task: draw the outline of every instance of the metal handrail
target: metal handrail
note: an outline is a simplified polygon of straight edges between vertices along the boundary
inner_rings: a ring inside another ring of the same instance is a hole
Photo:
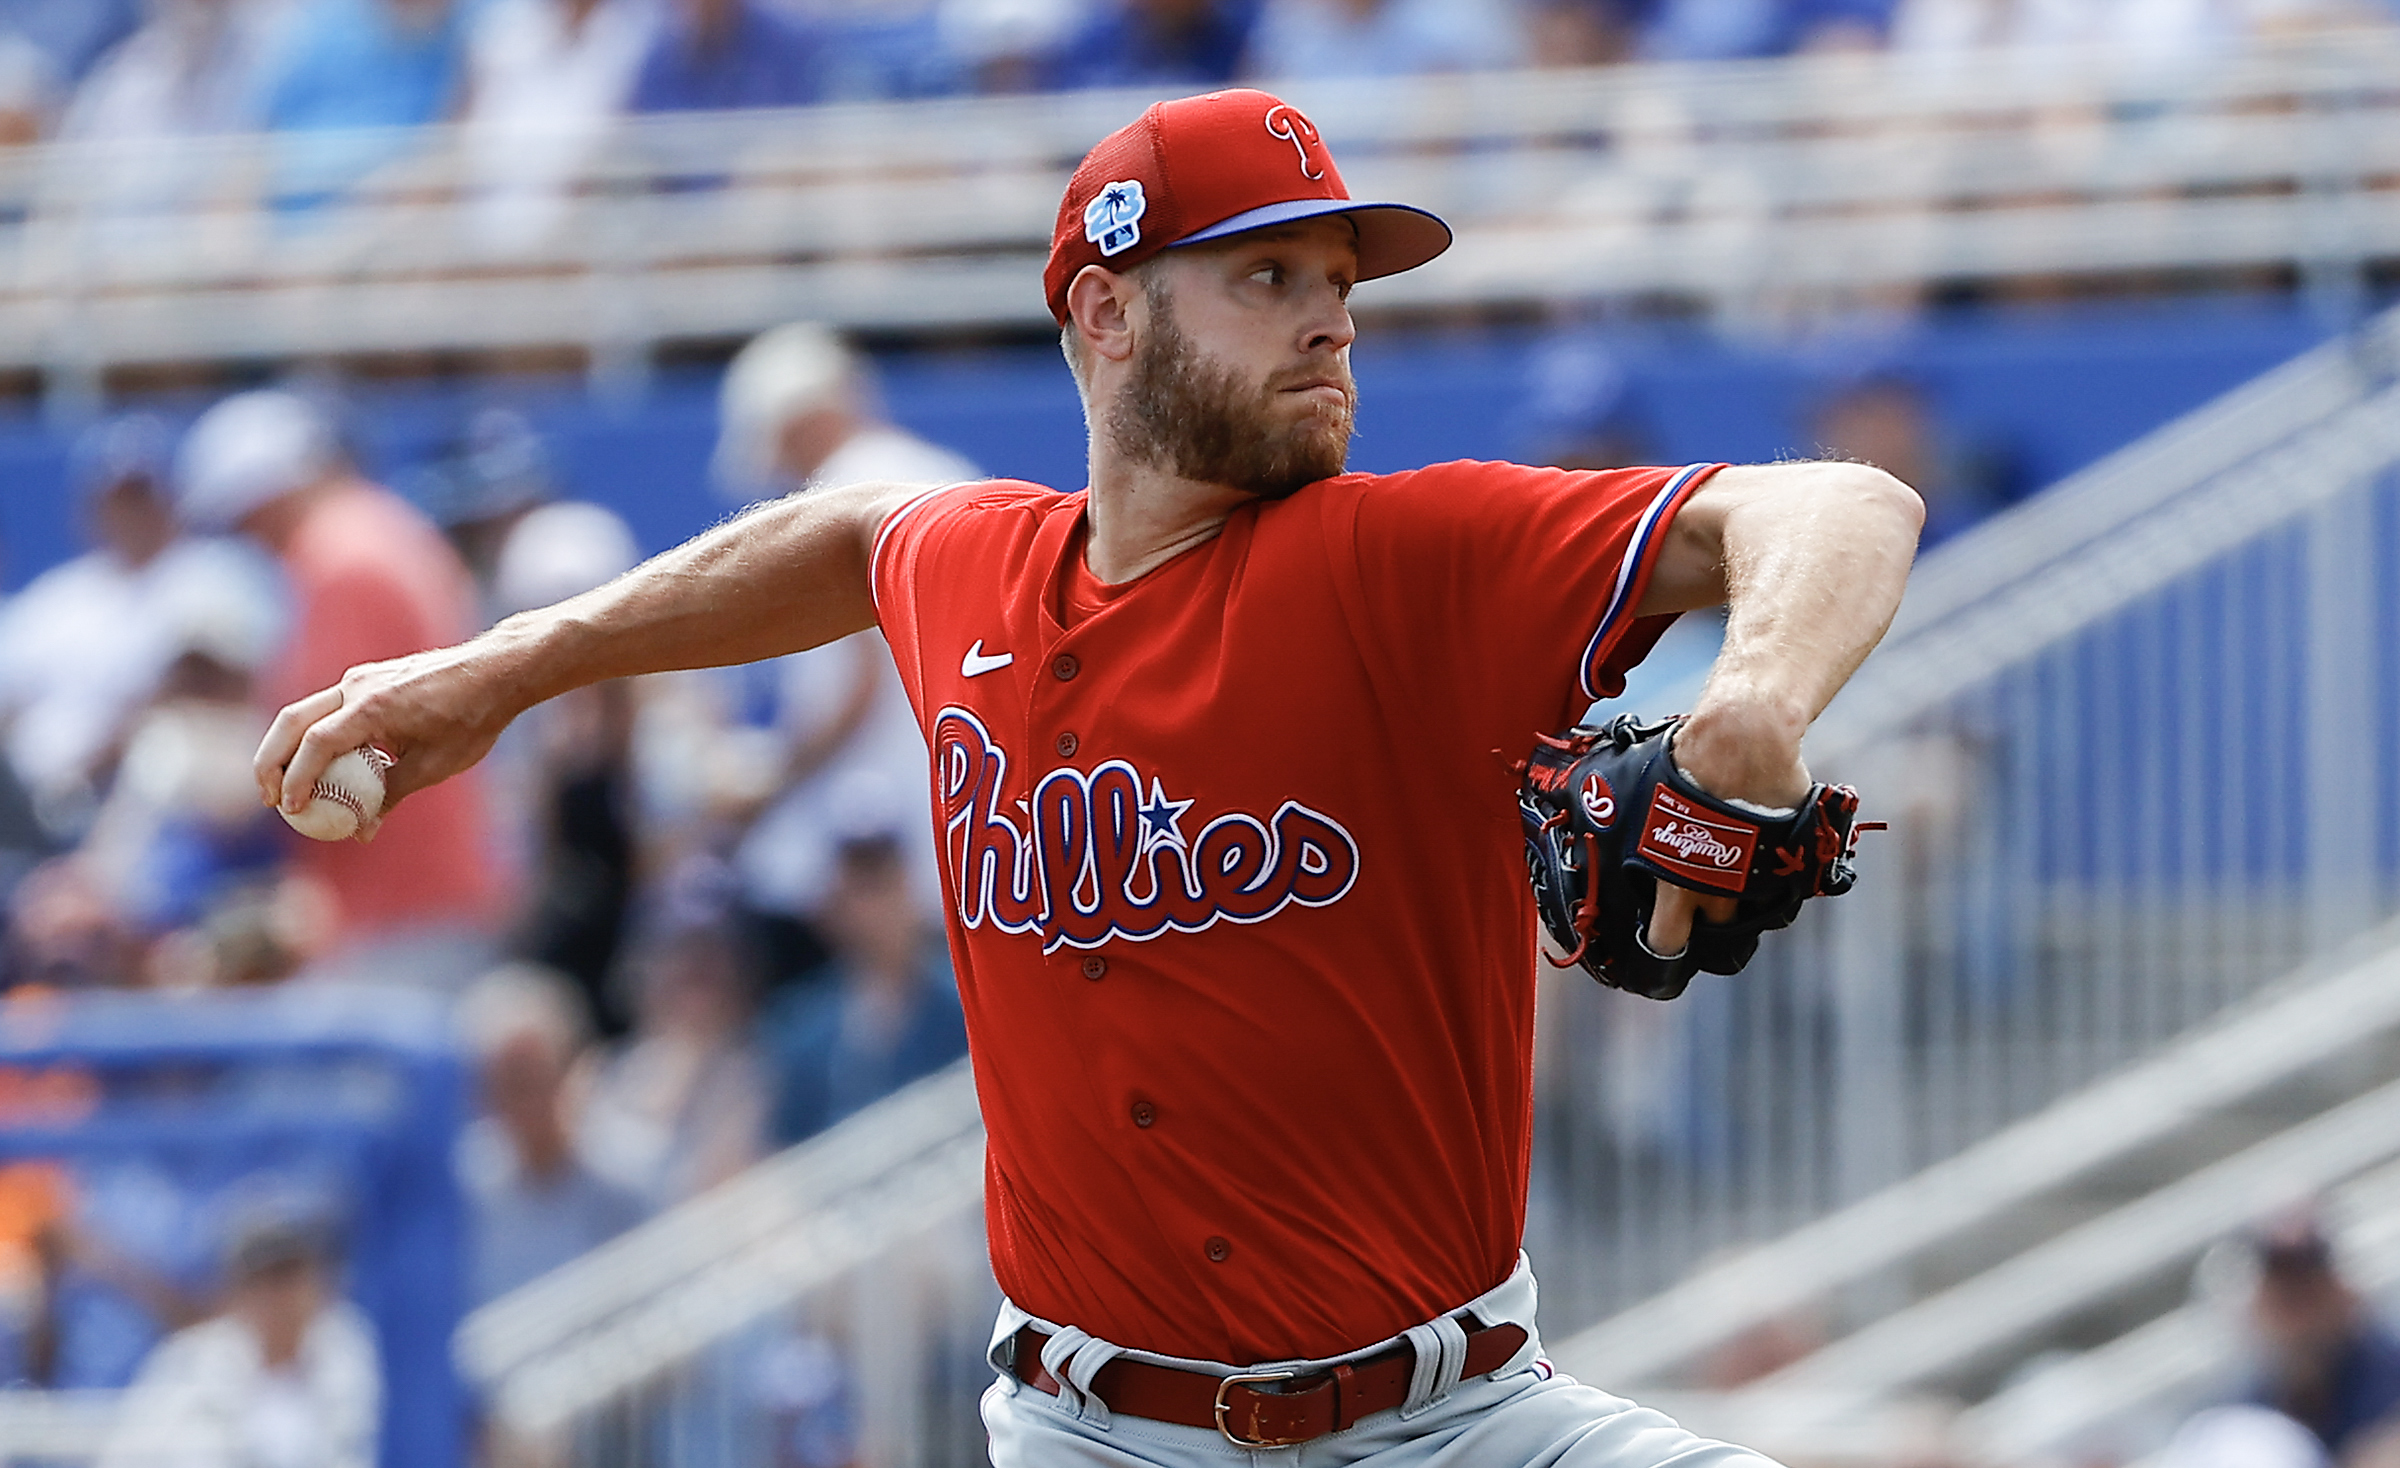
[[[1560,1343],[1551,1352],[1563,1370],[1612,1390],[1635,1389],[1663,1379],[1746,1332],[1941,1246],[1999,1213],[2088,1178],[2213,1111],[2236,1104],[2400,1025],[2400,927],[2386,927],[2358,956],[2312,967],[2155,1057],[2101,1082],[1915,1176],[1708,1269]]]
[[[459,1365],[510,1422],[531,1431],[544,1430],[680,1364],[742,1326],[780,1310],[916,1231],[950,1220],[981,1201],[983,1132],[968,1063],[963,1060],[473,1313],[460,1327],[454,1348]]]

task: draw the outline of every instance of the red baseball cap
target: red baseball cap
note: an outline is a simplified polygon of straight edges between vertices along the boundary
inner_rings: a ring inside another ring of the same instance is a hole
[[[1428,211],[1401,204],[1352,200],[1316,127],[1298,109],[1261,90],[1234,89],[1153,104],[1135,122],[1101,140],[1078,165],[1062,200],[1044,281],[1053,315],[1062,326],[1068,321],[1067,288],[1082,267],[1097,263],[1124,270],[1166,249],[1334,212],[1349,215],[1358,227],[1360,280],[1411,270],[1445,251],[1453,237],[1447,224]]]

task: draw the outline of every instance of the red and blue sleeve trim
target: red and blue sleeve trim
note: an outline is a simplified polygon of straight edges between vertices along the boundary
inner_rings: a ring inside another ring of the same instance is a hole
[[[1604,697],[1599,684],[1609,655],[1631,621],[1654,568],[1656,547],[1663,542],[1676,511],[1699,483],[1725,465],[1718,463],[1691,464],[1676,472],[1657,493],[1638,519],[1620,567],[1610,599],[1581,661],[1580,684],[1584,696],[1595,701]]]
[[[870,599],[880,615],[880,573],[887,540],[902,520],[945,490],[964,487],[977,481],[968,481],[963,483],[931,486],[916,494],[887,514],[875,534],[868,567]]]

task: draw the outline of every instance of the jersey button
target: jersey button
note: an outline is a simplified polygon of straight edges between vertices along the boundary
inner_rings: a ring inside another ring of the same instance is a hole
[[[1088,980],[1096,981],[1104,977],[1108,970],[1108,964],[1105,958],[1096,955],[1086,956],[1081,965],[1081,974]]]
[[[1054,677],[1061,681],[1071,680],[1077,676],[1080,670],[1080,663],[1078,658],[1071,654],[1062,653],[1054,659],[1051,667]]]
[[[1060,757],[1072,757],[1079,747],[1079,740],[1073,732],[1062,732],[1055,741],[1053,746]]]
[[[1131,1117],[1137,1127],[1147,1129],[1153,1125],[1157,1115],[1155,1105],[1146,1101],[1137,1101],[1131,1108]]]
[[[1211,1236],[1205,1242],[1205,1255],[1212,1263],[1222,1263],[1230,1257],[1232,1246],[1228,1240],[1220,1236]]]

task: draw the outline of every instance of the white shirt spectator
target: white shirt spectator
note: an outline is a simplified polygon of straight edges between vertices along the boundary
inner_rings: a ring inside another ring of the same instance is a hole
[[[598,1175],[576,1156],[558,1176],[544,1180],[531,1176],[502,1128],[488,1117],[472,1122],[461,1137],[455,1162],[471,1207],[470,1304],[480,1306],[551,1272],[632,1228],[644,1218],[645,1204],[640,1194]]]
[[[374,1468],[381,1403],[380,1363],[370,1328],[358,1309],[342,1301],[321,1310],[308,1328],[297,1359],[287,1371],[267,1368],[256,1335],[232,1315],[215,1318],[172,1335],[151,1354],[124,1395],[118,1424],[98,1468]]]
[[[1949,59],[2001,48],[2096,47],[2151,62],[2170,62],[2217,52],[2236,37],[2242,0],[1903,0],[1893,19],[1891,49]]]
[[[219,183],[182,149],[158,146],[182,139],[249,130],[258,125],[261,75],[291,10],[290,0],[166,0],[143,27],[104,55],[76,91],[58,125],[61,139],[152,145],[112,154],[107,168],[78,167],[74,178],[60,178],[61,195],[111,212],[162,208],[194,197]]]
[[[215,539],[175,542],[138,570],[107,551],[93,551],[41,574],[0,610],[0,721],[6,724],[5,749],[10,763],[50,817],[70,811],[89,796],[88,778],[96,761],[153,690],[170,660],[197,635],[250,663],[269,650],[278,634],[281,611],[271,569],[244,548]]]
[[[464,139],[469,169],[483,191],[477,219],[488,243],[506,250],[537,243],[564,215],[564,190],[597,148],[625,102],[657,28],[656,8],[646,0],[599,0],[574,24],[568,0],[493,0],[476,18],[468,40],[468,103]]]
[[[860,727],[824,765],[780,796],[754,823],[735,853],[734,866],[748,902],[765,911],[812,915],[831,886],[840,841],[867,832],[894,832],[904,841],[920,899],[939,909],[939,878],[933,849],[926,747],[919,727],[878,633],[872,630],[782,659],[778,665],[784,732],[800,744],[836,717],[855,674],[861,646],[873,648],[880,678],[873,703]],[[970,461],[888,425],[875,424],[853,435],[825,459],[809,486],[813,491],[870,482],[956,483],[981,477]]]

